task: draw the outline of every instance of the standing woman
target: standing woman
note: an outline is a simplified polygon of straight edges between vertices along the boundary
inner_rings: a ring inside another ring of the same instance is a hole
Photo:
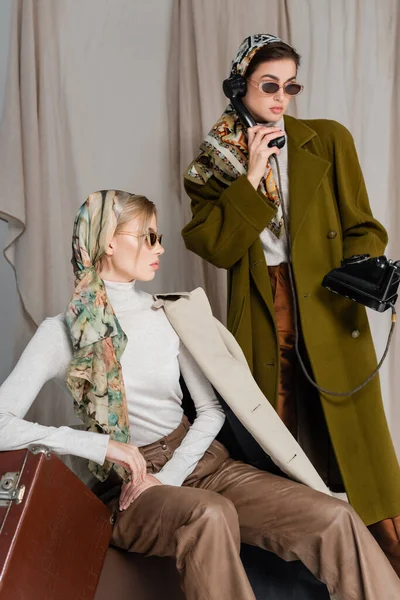
[[[301,444],[327,484],[334,491],[346,491],[350,501],[377,538],[400,577],[400,472],[384,412],[378,376],[358,392],[345,398],[314,391],[299,368],[294,346],[293,304],[288,273],[289,254],[285,227],[289,224],[302,353],[311,375],[320,387],[337,392],[347,392],[362,383],[376,367],[376,357],[364,307],[321,287],[322,278],[344,258],[367,253],[374,257],[383,253],[387,240],[386,231],[372,216],[365,186],[352,137],[344,126],[331,120],[300,120],[285,115],[292,96],[303,90],[296,80],[300,57],[292,47],[273,35],[261,34],[245,38],[233,60],[231,74],[243,76],[246,86],[243,102],[258,124],[247,130],[230,104],[201,145],[201,152],[185,172],[185,188],[192,201],[193,218],[182,231],[186,247],[218,267],[228,269],[228,327],[242,348],[257,382],[284,422]],[[277,187],[278,177],[271,153],[277,154],[281,175],[281,191],[289,218],[284,222]],[[287,142],[281,150],[267,146],[270,141],[284,134]]]

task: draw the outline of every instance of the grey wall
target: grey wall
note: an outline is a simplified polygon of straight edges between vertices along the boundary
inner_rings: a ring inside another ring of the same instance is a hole
[[[12,368],[13,353],[14,327],[17,299],[14,272],[3,256],[3,250],[6,244],[7,238],[7,222],[0,220],[0,382],[1,384]],[[1,115],[3,104],[5,87],[8,52],[12,0],[0,0],[0,113]]]

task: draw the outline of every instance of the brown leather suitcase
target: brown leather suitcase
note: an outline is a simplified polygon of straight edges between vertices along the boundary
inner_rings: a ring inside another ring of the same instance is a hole
[[[0,452],[0,600],[93,600],[112,531],[111,512],[65,465],[62,461],[42,446],[32,446],[27,450]]]

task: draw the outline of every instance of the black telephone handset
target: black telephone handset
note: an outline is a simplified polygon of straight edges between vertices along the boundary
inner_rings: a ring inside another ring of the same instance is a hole
[[[228,97],[238,116],[242,123],[247,127],[252,127],[257,124],[253,117],[244,104],[241,98],[246,94],[246,86],[247,88],[246,80],[240,75],[235,75],[223,81],[223,90],[226,97]],[[279,136],[269,142],[268,146],[273,147],[282,148],[285,144],[285,136]]]

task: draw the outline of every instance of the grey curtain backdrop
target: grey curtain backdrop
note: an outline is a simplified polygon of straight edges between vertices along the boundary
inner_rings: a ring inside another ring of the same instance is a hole
[[[198,145],[226,106],[220,84],[229,72],[230,62],[241,40],[250,33],[273,32],[295,46],[303,58],[299,76],[306,89],[291,111],[297,117],[335,119],[348,126],[355,138],[374,213],[388,228],[391,240],[387,255],[400,258],[399,228],[400,87],[400,3],[396,0],[222,0],[113,0],[14,0],[7,90],[0,136],[0,215],[9,222],[6,255],[15,270],[20,302],[18,309],[17,355],[42,319],[63,311],[71,293],[70,238],[74,214],[87,195],[94,190],[114,187],[147,194],[159,207],[159,227],[166,236],[166,251],[162,269],[150,290],[190,289],[202,284],[210,296],[216,314],[224,319],[226,273],[213,268],[184,250],[179,231],[190,218],[190,205],[182,190],[182,172],[197,153]],[[400,341],[397,331],[389,358],[381,374],[386,408],[395,443],[400,450],[400,410],[396,398],[400,382],[396,367]],[[50,387],[42,396],[30,416],[44,423],[60,424],[72,419],[69,403]],[[382,352],[389,325],[388,315],[370,315],[378,353]]]
[[[178,211],[179,203],[168,190],[169,173],[166,96],[166,75],[170,36],[171,2],[118,0],[14,0],[8,76],[0,138],[0,215],[9,221],[6,255],[14,267],[21,304],[18,308],[17,355],[21,351],[39,323],[45,318],[63,311],[71,295],[73,280],[70,262],[72,225],[76,210],[91,191],[114,188],[145,194],[156,203],[159,209],[160,230],[165,234],[166,250],[157,278],[150,290],[169,291],[184,288],[182,263],[183,245],[179,233],[183,223]],[[43,423],[58,425],[72,420],[72,401],[62,397],[62,392],[49,384],[28,416]]]

